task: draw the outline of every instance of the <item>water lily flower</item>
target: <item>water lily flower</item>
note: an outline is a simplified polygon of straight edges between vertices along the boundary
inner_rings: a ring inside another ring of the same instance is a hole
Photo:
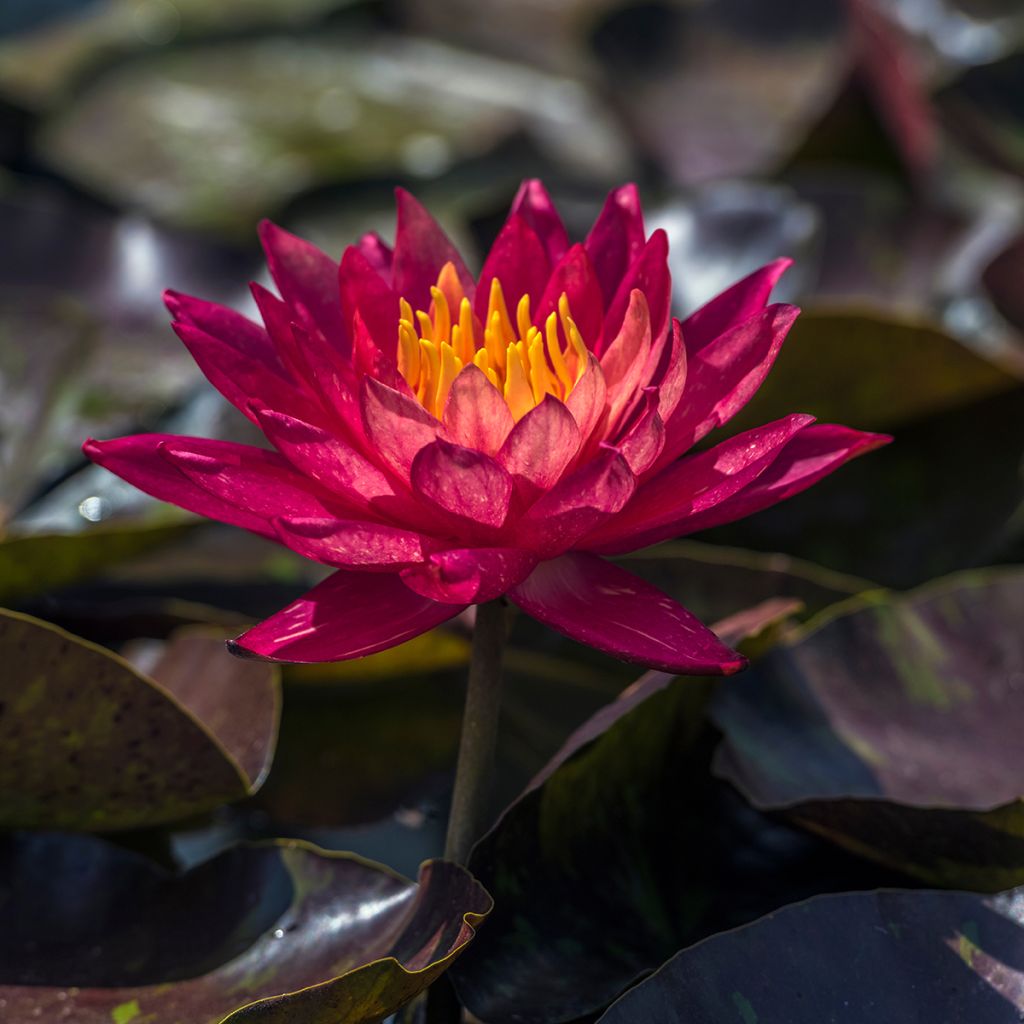
[[[177,332],[213,385],[266,435],[270,449],[201,438],[148,434],[85,443],[90,458],[155,497],[257,533],[337,570],[308,594],[238,638],[236,651],[279,661],[316,662],[360,657],[399,644],[456,616],[468,606],[502,597],[571,638],[627,660],[677,673],[732,673],[744,660],[674,600],[606,557],[738,519],[788,498],[887,438],[792,415],[692,452],[695,445],[739,411],[764,380],[798,311],[767,300],[789,261],[779,260],[743,279],[682,322],[671,319],[665,232],[646,234],[637,189],[630,184],[612,191],[585,241],[574,245],[541,183],[524,183],[477,278],[438,225],[414,197],[399,189],[395,247],[371,233],[346,250],[339,264],[312,245],[267,222],[260,233],[278,295],[253,284],[262,326],[225,307],[171,292],[165,296]]]

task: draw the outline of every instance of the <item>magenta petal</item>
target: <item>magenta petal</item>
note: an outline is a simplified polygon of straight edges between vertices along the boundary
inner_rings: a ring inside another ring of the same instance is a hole
[[[580,431],[581,443],[585,451],[595,429],[603,422],[607,393],[607,386],[599,362],[592,353],[588,362],[588,367],[567,397],[565,404],[575,420]]]
[[[324,564],[345,567],[393,566],[421,562],[424,557],[421,535],[382,524],[353,520],[313,518],[283,517],[273,521],[283,544],[305,557]]]
[[[668,328],[671,297],[671,280],[668,268],[668,245],[666,233],[660,229],[654,232],[623,278],[606,314],[602,347],[596,350],[598,354],[617,336],[627,312],[633,290],[639,290],[645,295],[649,309],[652,337],[656,342],[661,340]]]
[[[776,283],[792,263],[791,259],[778,259],[741,280],[689,316],[683,323],[683,335],[690,353],[698,352],[720,335],[746,321],[764,308]]]
[[[575,244],[554,267],[534,316],[535,324],[542,325],[550,313],[557,311],[560,297],[563,293],[567,296],[572,316],[586,344],[592,348],[600,337],[604,322],[604,302],[598,282],[583,245]]]
[[[366,260],[369,265],[390,285],[393,266],[393,249],[388,246],[377,232],[368,232],[359,239],[356,247]]]
[[[444,512],[471,523],[493,528],[501,528],[507,516],[513,483],[510,475],[493,459],[479,451],[439,440],[422,447],[411,466],[411,482],[418,497],[425,499]]]
[[[230,645],[234,653],[276,661],[306,663],[337,661],[366,656],[402,643],[431,629],[460,613],[465,606],[438,603],[416,594],[402,583],[397,574],[340,570],[292,604],[247,632]]]
[[[763,472],[748,486],[730,498],[687,521],[684,532],[690,533],[731,522],[767,508],[801,492],[854,458],[892,442],[891,436],[862,432],[839,425],[815,424],[799,432]]]
[[[540,491],[547,491],[555,485],[578,452],[581,444],[581,435],[575,419],[563,403],[549,394],[540,404],[526,414],[515,426],[497,457],[499,463],[514,477],[530,485],[525,496],[532,501]]]
[[[458,444],[494,455],[503,445],[515,425],[510,409],[500,393],[477,366],[469,364],[457,375],[451,387],[443,416],[444,425],[451,439]]]
[[[263,518],[270,519],[280,515],[308,517],[326,517],[332,514],[323,504],[330,497],[311,480],[300,475],[277,453],[242,445],[203,439],[172,437],[159,444],[159,454],[192,482],[226,503],[234,504]]]
[[[262,221],[259,231],[270,271],[283,299],[294,309],[302,325],[311,331],[318,331],[340,354],[348,351],[348,334],[343,320],[337,279],[338,264],[314,245],[284,230],[268,221]]]
[[[83,451],[92,460],[151,496],[172,503],[199,515],[241,527],[276,540],[277,534],[267,517],[242,509],[236,504],[219,499],[206,489],[198,486],[160,455],[160,447],[170,441],[223,444],[227,442],[204,442],[200,439],[186,438],[163,434],[144,434],[102,441],[90,439],[83,444]]]
[[[635,476],[640,477],[655,461],[660,454],[665,444],[665,428],[659,413],[660,396],[656,388],[645,389],[643,399],[637,415],[617,445]]]
[[[660,397],[660,414],[664,420],[668,420],[677,407],[685,388],[688,370],[687,353],[680,322],[673,318],[671,329],[668,335],[665,357],[664,372],[652,378],[652,382],[658,386]]]
[[[629,504],[620,514],[585,537],[580,546],[603,553],[621,553],[659,542],[688,532],[691,519],[737,494],[763,473],[795,435],[814,421],[812,416],[795,414],[728,439],[706,451],[684,458],[658,473],[639,487]]]
[[[662,592],[622,568],[588,553],[572,552],[551,561],[542,562],[524,582],[508,592],[510,599],[527,613],[570,638],[627,661],[678,674],[731,674],[744,667],[746,660],[726,646],[693,615]]]
[[[454,265],[465,293],[472,301],[475,290],[475,284],[456,248],[431,215],[411,194],[400,188],[396,189],[397,221],[393,268],[393,282],[395,291],[410,302],[414,309],[427,310],[431,301],[430,288],[434,285],[443,266],[450,261]]]
[[[524,294],[530,296],[531,309],[536,309],[546,286],[550,273],[550,267],[546,253],[537,235],[520,216],[514,215],[508,219],[489,252],[480,275],[475,302],[477,316],[485,322],[488,309],[492,280],[498,278],[510,310],[514,314],[514,306]]]
[[[367,508],[374,498],[394,496],[395,492],[386,475],[360,452],[342,440],[322,429],[291,416],[265,409],[255,408],[255,415],[265,435],[284,457],[303,474],[317,481],[330,491],[340,494],[347,502],[359,508]]]
[[[406,480],[416,455],[424,446],[436,440],[441,424],[416,401],[371,378],[365,378],[361,392],[361,405],[364,425],[369,443]]]
[[[338,274],[341,303],[348,324],[359,314],[377,347],[395,361],[398,339],[399,297],[387,281],[368,259],[363,251],[356,247],[349,247],[343,254]]]
[[[601,367],[607,386],[607,429],[610,435],[615,431],[622,417],[635,407],[640,398],[644,374],[647,369],[652,340],[651,327],[646,299],[642,292],[634,290],[631,294],[629,307],[617,336],[607,348],[601,358]]]
[[[656,469],[671,462],[714,429],[726,422],[742,408],[764,381],[799,311],[795,306],[775,305],[719,337],[697,353],[688,352],[685,387],[673,414],[666,418],[667,442]]]
[[[616,449],[605,448],[591,461],[564,478],[533,505],[519,523],[517,535],[523,546],[547,558],[571,548],[578,539],[609,517],[620,511],[632,495],[635,485],[635,479],[624,457]]]
[[[518,214],[534,230],[545,249],[550,264],[554,265],[562,258],[569,246],[568,235],[560,216],[543,184],[537,179],[529,179],[522,183],[513,201],[510,212],[510,216]]]
[[[288,375],[266,330],[239,313],[226,307],[179,293],[172,290],[166,290],[163,296],[164,302],[175,321],[188,325],[220,341],[245,358],[262,364],[267,372],[288,380]]]
[[[404,583],[417,593],[437,601],[457,604],[480,603],[501,597],[511,587],[523,581],[537,564],[537,557],[520,549],[506,548],[471,548],[447,550],[430,555],[426,562],[403,570],[401,576]]]
[[[599,215],[585,241],[585,246],[602,289],[606,305],[611,303],[627,270],[637,258],[646,241],[641,203],[636,185],[631,183],[611,190]]]

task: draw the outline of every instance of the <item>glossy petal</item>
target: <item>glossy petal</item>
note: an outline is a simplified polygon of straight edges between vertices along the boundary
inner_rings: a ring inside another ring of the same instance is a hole
[[[658,342],[668,328],[671,297],[671,279],[667,264],[668,250],[667,235],[660,229],[652,234],[638,257],[629,268],[622,280],[614,297],[609,305],[605,323],[602,347],[595,350],[599,356],[603,351],[603,346],[608,344],[617,336],[627,312],[633,290],[638,289],[644,294],[648,304],[650,314],[652,338]]]
[[[460,445],[478,449],[489,455],[495,455],[505,442],[515,425],[510,409],[498,391],[477,366],[469,365],[460,372],[453,382],[445,408],[443,422],[450,438]]]
[[[542,325],[550,313],[557,311],[560,297],[563,293],[567,296],[573,319],[577,325],[586,344],[592,348],[602,333],[604,304],[599,284],[584,247],[578,243],[570,249],[553,269],[534,316],[534,323]]]
[[[441,425],[416,401],[368,377],[363,384],[361,395],[362,415],[367,437],[374,449],[403,476],[407,476],[417,453],[437,437]]]
[[[268,221],[262,221],[259,229],[270,272],[283,298],[297,314],[300,323],[310,331],[318,331],[340,354],[348,351],[348,334],[343,320],[338,286],[336,262],[310,243],[291,234]]]
[[[577,540],[609,517],[620,511],[632,495],[635,485],[635,479],[624,457],[617,450],[606,448],[594,459],[563,479],[534,504],[520,522],[517,537],[523,546],[549,557],[571,548]]]
[[[414,593],[394,574],[340,570],[298,600],[241,636],[230,645],[234,653],[277,661],[307,663],[345,660],[365,656],[401,643],[443,623],[461,612],[464,605],[441,604]]]
[[[87,440],[82,449],[92,461],[104,467],[145,493],[211,519],[239,526],[261,535],[277,539],[276,532],[268,518],[243,509],[232,503],[222,500],[193,482],[168,461],[160,456],[159,449],[165,442],[184,440],[174,435],[158,434],[143,434],[103,441]],[[204,442],[208,444],[228,444],[224,442]],[[199,441],[204,439],[184,439]]]
[[[221,305],[182,294],[172,290],[166,290],[163,296],[164,302],[175,321],[190,325],[222,342],[240,354],[263,364],[267,371],[287,379],[287,374],[266,331],[257,324],[235,311]]]
[[[611,522],[586,536],[581,546],[604,553],[616,553],[634,550],[687,532],[690,520],[732,497],[763,473],[796,434],[814,421],[812,416],[796,414],[775,422],[735,436],[706,451],[685,458],[657,474],[638,489],[627,507]]]
[[[743,323],[763,310],[775,285],[792,263],[791,259],[779,259],[754,272],[732,286],[689,316],[683,323],[683,335],[690,353],[699,352],[721,335]]]
[[[350,323],[355,316],[359,314],[379,349],[393,356],[397,345],[399,308],[399,296],[361,248],[349,247],[343,254],[338,274],[340,297],[346,320]]]
[[[607,348],[601,358],[601,367],[607,386],[607,428],[609,436],[613,435],[621,417],[637,404],[641,397],[641,386],[651,349],[652,335],[648,306],[644,294],[635,289],[631,294],[628,308],[617,336]]]
[[[624,434],[618,446],[635,476],[639,477],[652,465],[660,454],[665,444],[665,428],[659,413],[660,395],[655,387],[645,391],[641,405],[633,421]]]
[[[697,353],[688,352],[685,387],[673,414],[666,419],[667,442],[656,469],[674,460],[712,430],[726,422],[747,403],[766,377],[799,311],[793,306],[776,305],[768,309],[721,336]]]
[[[586,239],[585,246],[602,289],[606,305],[611,303],[624,276],[641,252],[646,240],[641,203],[637,187],[631,183],[610,191],[599,215]]]
[[[568,236],[564,224],[543,184],[537,179],[529,179],[522,183],[512,203],[510,215],[520,215],[537,235],[545,249],[550,264],[554,265],[562,258],[569,246]]]
[[[774,505],[801,492],[853,459],[891,442],[892,438],[887,435],[868,433],[837,425],[815,424],[802,430],[789,441],[767,469],[749,485],[730,498],[686,521],[684,533],[689,533],[735,521]]]
[[[283,542],[290,548],[303,556],[324,564],[341,567],[393,567],[422,561],[425,557],[420,534],[382,524],[353,520],[283,517],[273,522]]]
[[[556,484],[579,450],[581,441],[580,431],[574,418],[565,405],[553,396],[546,396],[543,402],[528,413],[516,424],[498,455],[497,460],[519,483],[528,485],[525,492],[527,498],[535,499],[539,492],[548,490]]]
[[[629,572],[598,557],[582,552],[571,552],[551,561],[542,562],[526,581],[509,591],[510,599],[529,614],[571,638],[622,659],[671,672],[691,674],[731,674],[744,666],[745,660],[723,644],[689,612],[666,595]]]
[[[495,277],[500,281],[507,304],[517,303],[523,294],[530,295],[531,309],[537,309],[550,275],[550,266],[546,252],[536,233],[521,216],[512,215],[505,223],[487,257],[480,275],[475,302],[477,315],[483,322],[487,313],[492,281]]]
[[[373,269],[390,285],[393,266],[394,251],[381,237],[378,233],[370,231],[363,235],[357,244],[357,248]]]
[[[411,469],[411,482],[416,493],[444,512],[465,520],[493,528],[501,528],[507,516],[513,483],[511,476],[494,460],[478,451],[437,439],[421,449],[413,461]]]
[[[397,221],[393,269],[394,290],[409,301],[415,309],[427,310],[431,301],[430,287],[434,285],[443,266],[450,261],[454,265],[466,295],[472,299],[475,291],[475,284],[456,248],[434,219],[411,194],[400,188],[396,189]]]
[[[511,587],[525,580],[537,563],[536,556],[515,548],[473,548],[442,551],[430,555],[426,562],[403,571],[401,577],[404,583],[417,593],[436,601],[457,604],[481,603],[501,597]]]
[[[591,353],[588,366],[583,375],[566,399],[566,406],[572,414],[579,428],[584,450],[596,427],[603,421],[607,392],[607,387],[600,364]]]

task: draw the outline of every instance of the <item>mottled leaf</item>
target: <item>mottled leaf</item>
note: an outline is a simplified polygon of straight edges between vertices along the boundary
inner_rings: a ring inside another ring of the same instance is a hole
[[[839,607],[791,636],[715,697],[712,714],[725,736],[715,760],[715,770],[735,784],[758,808],[775,810],[854,851],[938,884],[996,891],[1024,882],[1024,771],[1020,742],[1024,703],[1024,570],[1009,569],[958,575],[904,596],[876,592]]]
[[[600,1019],[601,1024],[708,1024],[753,1024],[887,1021],[920,1024],[1017,1024],[1024,1014],[1024,893],[1013,892],[990,898],[963,893],[889,891],[823,896],[783,909],[739,930],[713,937],[676,955],[651,977],[624,995]]]
[[[12,611],[0,611],[0,660],[6,667],[0,681],[0,822],[9,827],[46,827],[106,831],[170,822],[248,795],[260,786],[272,759],[279,713],[278,675],[272,667],[231,658],[225,651],[222,637],[196,632],[181,632],[160,654],[147,677],[114,653],[39,620]]]
[[[5,895],[5,928],[0,939],[0,1005],[9,1024],[68,1018],[79,1024],[181,1024],[241,1024],[252,1020],[274,1024],[374,1024],[400,1008],[436,979],[469,942],[491,906],[490,897],[466,871],[442,860],[424,863],[418,884],[352,854],[326,852],[296,841],[241,845],[180,876],[168,875],[136,855],[93,839],[45,835],[0,841],[0,889]]]

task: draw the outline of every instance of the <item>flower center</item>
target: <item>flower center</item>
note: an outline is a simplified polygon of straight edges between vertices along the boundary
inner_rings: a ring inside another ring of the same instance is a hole
[[[398,332],[398,368],[422,405],[435,416],[441,419],[453,380],[470,362],[482,370],[507,403],[516,422],[550,394],[564,401],[588,366],[589,352],[571,315],[566,294],[560,295],[557,312],[551,311],[541,328],[533,324],[529,295],[523,295],[517,302],[515,320],[509,314],[501,285],[496,277],[492,280],[485,321],[478,319],[469,300],[465,296],[453,264],[447,263],[431,291],[432,301],[429,312],[415,311],[404,298],[400,302],[400,318]]]

